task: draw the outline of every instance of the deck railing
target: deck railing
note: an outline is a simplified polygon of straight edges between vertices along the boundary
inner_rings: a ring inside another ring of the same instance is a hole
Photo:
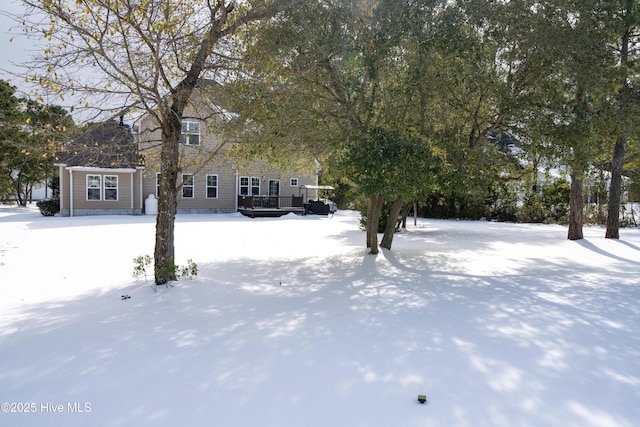
[[[284,209],[303,208],[303,196],[248,196],[238,195],[238,207],[249,209]]]

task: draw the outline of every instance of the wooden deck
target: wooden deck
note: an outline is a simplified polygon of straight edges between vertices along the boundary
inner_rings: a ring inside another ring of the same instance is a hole
[[[244,215],[252,218],[261,217],[279,217],[292,212],[298,214],[304,214],[303,196],[238,196],[238,197],[238,211]]]

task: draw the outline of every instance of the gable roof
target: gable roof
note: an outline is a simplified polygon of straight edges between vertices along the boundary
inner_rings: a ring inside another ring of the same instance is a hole
[[[95,127],[66,145],[62,151],[57,152],[55,164],[68,166],[106,168],[112,169],[119,168],[134,168],[142,166],[142,160],[139,154],[132,134],[129,127],[114,120],[110,120]]]

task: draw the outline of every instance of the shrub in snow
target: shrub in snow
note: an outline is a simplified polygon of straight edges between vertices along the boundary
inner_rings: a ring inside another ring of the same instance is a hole
[[[50,199],[48,200],[39,200],[36,204],[40,211],[43,216],[53,216],[60,211],[60,203],[59,199]]]
[[[191,279],[195,276],[197,276],[198,270],[197,264],[191,259],[189,259],[186,266],[180,266],[175,264],[171,258],[167,264],[166,268],[178,278],[181,277],[187,277]],[[151,265],[153,258],[149,255],[142,255],[133,259],[134,265],[133,277],[137,279],[143,276],[147,279],[147,268]],[[163,272],[161,271],[159,275],[162,275]]]

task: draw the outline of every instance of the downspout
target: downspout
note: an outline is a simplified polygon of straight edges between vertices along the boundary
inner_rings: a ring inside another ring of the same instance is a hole
[[[134,214],[134,173],[136,172],[132,172],[130,176],[131,192],[131,198],[130,196],[131,202],[131,213]]]
[[[138,169],[139,173],[139,193],[140,211],[142,212],[144,206],[143,187],[143,174],[142,170]]]
[[[238,168],[235,168],[235,193],[234,198],[235,212],[239,211],[238,210],[238,206],[239,188],[239,172]]]
[[[64,181],[63,177],[64,169],[62,165],[60,165],[59,168],[59,191],[60,207],[61,213],[64,206],[64,184],[63,186]]]
[[[74,194],[73,172],[70,168],[69,170],[70,186],[69,185],[70,191],[70,217],[73,217],[74,206],[74,198],[73,194]]]

